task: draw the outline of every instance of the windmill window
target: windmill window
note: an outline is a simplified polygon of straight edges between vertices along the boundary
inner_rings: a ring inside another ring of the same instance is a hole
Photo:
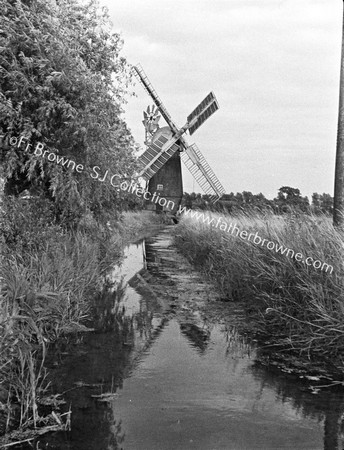
[[[161,184],[157,184],[157,189],[158,191],[162,191],[163,189],[163,185]]]

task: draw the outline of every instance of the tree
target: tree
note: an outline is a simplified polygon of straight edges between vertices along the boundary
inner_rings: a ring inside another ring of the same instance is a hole
[[[312,196],[312,206],[316,207],[320,207],[320,195],[317,193],[313,193]]]
[[[278,192],[277,198],[274,199],[274,203],[277,207],[279,211],[287,212],[291,209],[298,209],[304,212],[307,212],[309,208],[309,201],[307,197],[302,197],[299,189],[286,186],[282,186]]]
[[[2,26],[0,33],[0,46],[2,50],[0,60],[0,133],[3,137],[0,147],[0,155],[7,193],[17,195],[26,188],[37,194],[45,195],[53,200],[61,217],[72,216],[71,221],[78,220],[84,210],[89,210],[99,219],[116,206],[120,208],[123,200],[110,183],[100,182],[91,178],[92,168],[98,165],[100,174],[111,168],[111,174],[121,173],[125,176],[131,176],[135,169],[135,143],[124,121],[121,117],[125,94],[130,82],[129,67],[126,61],[120,54],[122,43],[119,35],[111,32],[107,11],[94,0],[81,4],[72,0],[60,0],[56,3],[46,0],[15,2],[8,0],[0,0],[0,18]],[[84,170],[80,173],[38,157],[31,151],[39,142],[43,143],[46,149],[83,165]],[[18,147],[9,145],[12,137],[25,136],[25,142],[32,145],[31,150],[26,151],[24,146]]]
[[[184,192],[183,199],[183,206],[190,209],[192,208],[193,199],[192,198],[192,194],[190,194],[186,192]]]
[[[321,206],[320,195],[317,193],[313,193],[312,196],[312,204],[311,202],[312,211],[316,214],[320,214],[321,212]]]
[[[253,201],[254,201],[254,196],[251,192],[245,191],[242,192],[243,201],[245,204],[252,205]]]
[[[279,199],[291,202],[300,198],[301,197],[300,190],[296,188],[293,188],[288,186],[284,186],[280,188],[278,192],[278,197]]]
[[[244,198],[242,193],[237,192],[235,195],[236,206],[239,207],[241,207],[242,206],[244,202]]]
[[[329,194],[323,193],[324,194],[320,195],[320,204],[322,212],[329,214],[332,214],[333,212],[333,207],[334,201],[333,197]]]

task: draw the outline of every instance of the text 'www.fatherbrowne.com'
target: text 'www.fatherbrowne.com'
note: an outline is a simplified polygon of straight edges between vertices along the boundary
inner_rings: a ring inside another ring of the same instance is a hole
[[[239,227],[231,222],[229,223],[221,217],[215,218],[198,211],[193,211],[184,207],[179,209],[179,213],[197,220],[207,225],[218,228],[222,231],[230,234],[252,243],[257,246],[265,247],[270,250],[294,259],[299,262],[308,266],[311,266],[316,269],[331,273],[332,274],[333,270],[333,266],[319,260],[315,260],[310,257],[304,257],[302,253],[295,253],[295,251],[280,244],[261,237],[258,232],[254,233],[244,230],[240,231]]]

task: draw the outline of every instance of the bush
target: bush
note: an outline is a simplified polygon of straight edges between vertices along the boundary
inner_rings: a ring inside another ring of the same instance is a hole
[[[42,252],[47,241],[58,241],[63,235],[63,231],[61,227],[56,224],[54,217],[54,204],[50,201],[44,198],[39,197],[25,198],[17,198],[13,196],[4,197],[0,211],[0,234],[3,246],[19,253],[34,251],[38,252]]]

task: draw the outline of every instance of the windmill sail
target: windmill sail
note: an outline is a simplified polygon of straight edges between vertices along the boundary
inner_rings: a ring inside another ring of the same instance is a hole
[[[184,163],[199,185],[207,195],[208,193],[211,197],[211,200],[215,202],[220,199],[225,192],[225,190],[213,171],[210,167],[202,154],[198,148],[194,143],[193,145],[189,146],[185,151],[181,153],[181,158]]]
[[[181,150],[181,158],[203,191],[211,196],[211,201],[216,202],[224,194],[225,190],[220,182],[195,144],[189,147],[183,135],[188,129],[191,136],[219,107],[215,95],[211,92],[192,112],[187,118],[187,122],[182,128],[178,128],[172,119],[154,88],[140,65],[133,66],[133,72],[153,100],[159,111],[164,118],[170,129],[173,137],[160,136],[150,144],[148,148],[139,158],[141,166],[141,172],[137,175],[142,177],[147,181],[153,177],[175,153],[177,150]],[[145,120],[148,120],[148,116],[144,116]],[[149,115],[151,110],[147,110]]]
[[[178,132],[178,128],[174,122],[173,122],[172,118],[163,104],[161,100],[148,78],[141,66],[139,64],[136,66],[132,66],[135,74],[153,100],[155,104],[158,108],[161,114],[171,129],[173,133]]]
[[[162,148],[166,143],[169,139],[162,134],[155,142],[151,144],[145,152],[139,157],[139,161],[141,165],[141,171],[138,176],[142,177],[147,181],[154,175],[158,172],[158,171],[173,155],[180,147],[175,143],[171,146],[165,151],[161,152]]]
[[[211,91],[206,98],[201,102],[187,118],[187,122],[189,123],[189,132],[191,136],[211,115],[219,109],[219,106],[216,97]]]

